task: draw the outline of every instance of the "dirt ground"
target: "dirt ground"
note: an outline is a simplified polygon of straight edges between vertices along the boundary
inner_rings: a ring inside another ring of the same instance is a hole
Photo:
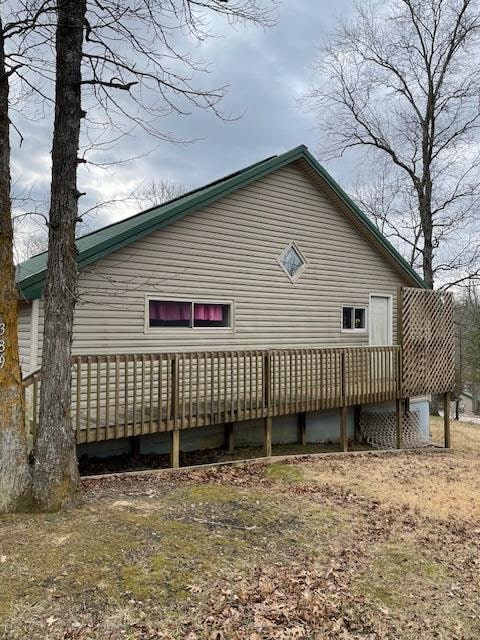
[[[298,460],[291,462],[160,473],[120,479],[84,480],[84,503],[76,509],[62,514],[0,516],[0,639],[134,639],[229,640],[294,639],[480,639],[480,425],[452,423],[452,451],[430,450],[389,454],[362,453]],[[432,433],[436,442],[441,440],[441,420],[433,420]]]
[[[81,475],[96,475],[108,473],[115,473],[129,471],[138,471],[152,469],[170,468],[170,454],[142,454],[135,458],[129,453],[107,458],[81,457],[79,463]],[[180,467],[210,464],[222,462],[260,458],[265,457],[263,446],[248,445],[250,446],[236,446],[233,451],[228,451],[223,447],[216,449],[204,449],[188,452],[180,451]],[[338,452],[341,450],[339,444],[308,443],[304,445],[297,443],[290,444],[274,444],[273,449],[273,456],[280,456]],[[349,448],[354,451],[371,449],[369,445],[349,442]]]

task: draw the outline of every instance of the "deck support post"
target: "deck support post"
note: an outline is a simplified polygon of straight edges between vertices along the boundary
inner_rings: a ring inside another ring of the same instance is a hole
[[[450,419],[450,393],[443,393],[443,400],[444,422],[444,444],[445,448],[451,448]]]
[[[298,443],[305,447],[306,443],[306,413],[302,412],[297,414],[297,425],[298,439]]]
[[[361,405],[354,405],[354,442],[360,443],[361,439]]]
[[[479,390],[480,392],[479,386],[477,383],[473,383],[471,387],[472,395],[472,412],[476,415],[480,413],[480,404],[479,397],[480,397]]]
[[[340,409],[340,441],[341,449],[344,453],[348,451],[348,445],[347,422],[347,407],[343,405]]]
[[[267,416],[264,420],[264,457],[272,457],[272,428],[273,420],[271,416]]]
[[[225,424],[225,447],[228,452],[233,452],[234,448],[234,423],[230,422]]]
[[[179,468],[180,464],[179,456],[180,452],[180,430],[171,430],[171,439],[170,462],[170,466],[175,469]]]
[[[341,399],[342,405],[340,408],[340,443],[341,451],[346,452],[348,451],[347,415],[346,396],[347,398],[346,371],[346,355],[343,349],[341,353],[340,370],[340,377]]]
[[[171,413],[169,417],[173,419],[173,423],[176,427],[177,422],[178,412],[178,354],[175,354],[172,360],[170,365],[171,369],[170,373],[171,377],[171,400],[170,398],[171,410],[170,408]]]
[[[395,405],[396,413],[395,415],[396,419],[396,448],[400,450],[403,446],[403,432],[402,427],[403,403],[402,399],[398,398],[397,397]]]

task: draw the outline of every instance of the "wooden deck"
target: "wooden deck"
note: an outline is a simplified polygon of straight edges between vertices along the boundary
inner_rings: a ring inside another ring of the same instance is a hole
[[[74,356],[72,360],[72,422],[78,443],[84,443],[168,431],[350,406],[398,399],[401,395],[401,347],[377,347],[259,350],[238,351]],[[34,430],[38,420],[38,400],[42,374],[38,371],[25,380]]]

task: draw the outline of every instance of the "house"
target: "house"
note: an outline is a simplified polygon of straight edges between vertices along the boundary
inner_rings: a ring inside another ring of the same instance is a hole
[[[459,413],[470,417],[480,414],[480,410],[479,389],[476,383],[471,384],[460,393],[459,401],[460,403],[459,409]]]
[[[397,443],[401,437],[401,412],[406,421],[409,400],[425,416],[426,394],[451,390],[449,319],[444,313],[446,297],[427,290],[422,280],[303,145],[283,154],[268,158],[173,200],[86,235],[77,241],[80,272],[79,300],[75,313],[72,370],[72,418],[79,446],[90,452],[114,452],[126,446],[127,438],[140,435],[142,450],[188,447],[219,444],[226,430],[239,443],[261,438],[270,453],[272,442],[294,439],[299,424],[302,440],[321,441],[341,440],[343,448],[355,434],[360,406],[366,412],[397,416]],[[17,274],[20,319],[19,336],[22,366],[35,424],[42,351],[43,295],[47,255],[43,253],[19,265]],[[411,359],[407,368],[399,339],[408,339],[408,327],[396,334],[401,313],[407,313],[398,292],[406,291],[409,314],[424,314],[432,329],[419,348],[418,335],[410,330],[418,365]],[[434,368],[425,365],[426,343],[437,350],[429,362],[436,362],[441,348],[445,357]],[[402,374],[413,369],[412,385],[402,387]],[[428,417],[423,419],[422,430],[428,430]]]

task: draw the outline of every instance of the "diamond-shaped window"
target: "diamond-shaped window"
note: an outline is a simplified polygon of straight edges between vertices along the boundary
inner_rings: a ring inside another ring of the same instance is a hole
[[[279,259],[279,263],[280,265],[292,281],[296,280],[308,264],[297,246],[292,241],[282,253]]]

